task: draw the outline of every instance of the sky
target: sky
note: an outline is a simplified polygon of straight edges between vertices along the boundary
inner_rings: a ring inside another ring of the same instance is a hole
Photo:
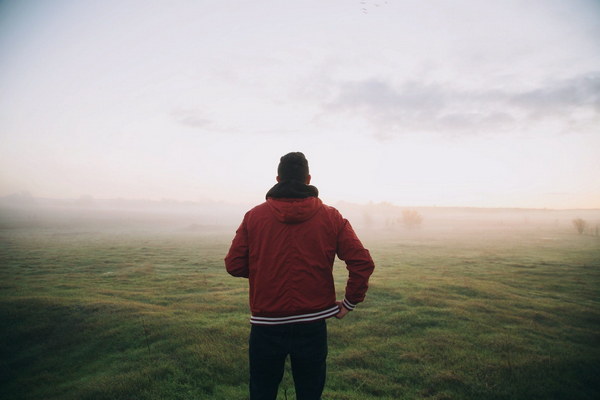
[[[220,1],[90,0],[0,0],[0,197],[24,191],[45,198],[117,198],[258,203],[275,182],[278,158],[291,151],[303,151],[309,161],[312,180],[324,202],[388,202],[404,206],[514,207],[531,208],[600,208],[600,0],[377,0]]]

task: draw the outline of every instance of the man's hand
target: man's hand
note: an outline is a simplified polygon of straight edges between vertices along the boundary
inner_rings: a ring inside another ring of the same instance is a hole
[[[344,307],[341,301],[336,301],[337,306],[338,304],[339,310],[339,312],[334,316],[338,319],[341,319],[345,317],[349,312],[349,310]]]

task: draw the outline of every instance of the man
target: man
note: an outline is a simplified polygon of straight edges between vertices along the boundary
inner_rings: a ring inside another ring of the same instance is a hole
[[[250,376],[250,400],[276,399],[279,385],[283,376],[285,360],[289,353],[297,400],[319,400],[324,387],[326,372],[327,340],[326,319],[334,316],[341,319],[359,303],[363,301],[368,287],[368,280],[375,266],[368,251],[363,246],[349,223],[337,210],[322,203],[318,196],[318,189],[311,185],[308,163],[303,153],[295,152],[281,157],[278,169],[277,184],[268,191],[265,202],[247,212],[237,231],[225,260],[226,269],[232,276],[249,278],[249,299],[252,316],[249,346]],[[336,254],[346,265],[349,272],[344,298],[337,302],[332,271]]]

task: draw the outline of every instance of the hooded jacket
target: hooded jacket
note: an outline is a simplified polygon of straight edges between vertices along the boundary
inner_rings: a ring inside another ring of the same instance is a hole
[[[317,196],[316,188],[302,184],[299,192],[286,189],[286,182],[277,185],[268,192],[266,201],[247,212],[237,231],[225,260],[226,269],[232,276],[249,278],[249,298],[252,315],[250,323],[270,325],[314,321],[331,317],[338,313],[333,275],[333,264],[336,255],[345,262],[349,273],[343,306],[350,310],[363,301],[368,287],[368,280],[374,268],[370,254],[357,237],[350,224],[335,208],[325,205]],[[287,194],[295,197],[273,197]]]

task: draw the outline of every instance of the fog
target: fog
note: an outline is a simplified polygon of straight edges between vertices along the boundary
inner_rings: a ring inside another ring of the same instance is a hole
[[[224,235],[233,235],[251,204],[236,204],[220,202],[191,202],[114,199],[103,200],[86,197],[70,200],[63,200],[35,198],[25,192],[17,195],[0,198],[0,233],[28,233],[32,232],[52,234],[137,233],[159,234]],[[525,232],[535,232],[543,236],[544,232],[559,232],[578,235],[573,223],[574,219],[583,219],[586,224],[583,234],[597,237],[600,224],[600,209],[563,210],[499,208],[439,207],[404,207],[387,203],[376,203],[360,204],[345,202],[332,203],[361,235],[368,237],[394,236],[406,238],[419,238],[425,236],[456,238],[464,234],[495,234],[508,235]]]

